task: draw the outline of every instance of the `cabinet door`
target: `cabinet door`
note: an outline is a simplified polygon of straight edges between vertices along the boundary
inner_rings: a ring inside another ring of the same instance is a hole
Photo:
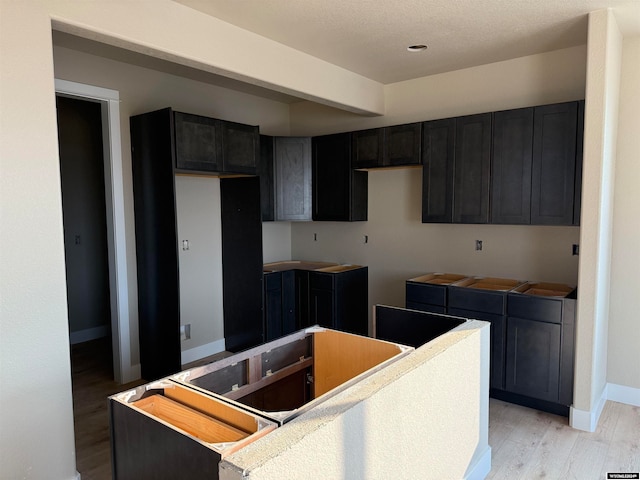
[[[274,186],[274,148],[273,137],[264,135],[260,135],[260,157],[258,167],[258,173],[260,180],[261,213],[262,221],[273,221],[275,217]]]
[[[383,146],[383,137],[384,129],[374,129],[352,132],[352,168],[373,168],[382,166]]]
[[[585,102],[583,100],[578,102],[577,124],[576,157],[576,165],[574,189],[574,204],[573,225],[580,225],[581,207],[582,178],[583,164],[583,153],[584,131],[584,108]]]
[[[311,202],[312,198],[311,189],[312,184],[311,157],[311,137],[275,137],[275,164],[276,204],[276,220],[293,221],[311,220]]]
[[[296,271],[294,270],[282,271],[282,324],[283,334],[286,335],[294,332],[300,328],[298,319],[296,289]]]
[[[529,224],[531,217],[531,173],[533,142],[533,108],[523,108],[523,109],[495,112],[493,120],[493,152],[491,164],[491,223],[498,224]]]
[[[227,350],[235,352],[258,345],[264,341],[264,335],[262,307],[263,277],[262,244],[262,225],[260,217],[259,178],[255,177],[240,177],[220,179],[221,220],[224,321],[224,331]]]
[[[456,118],[455,162],[454,169],[454,184],[453,223],[487,223],[489,211],[489,191],[491,148],[491,114],[487,113]]]
[[[369,335],[369,327],[368,280],[368,267],[363,267],[335,274],[334,279],[335,307],[334,328],[343,331],[365,336]]]
[[[224,172],[251,174],[256,175],[257,169],[259,154],[259,134],[257,126],[252,126],[226,121],[221,121],[222,155],[223,164],[222,168]]]
[[[336,328],[334,310],[335,310],[334,293],[332,290],[327,290],[315,288],[311,288],[309,297],[310,315],[310,325],[314,325],[317,324],[321,326],[334,329]]]
[[[221,133],[220,121],[212,118],[178,112],[174,112],[174,116],[176,164],[177,169],[211,172],[218,172],[222,170]]]
[[[422,128],[421,123],[414,123],[410,124],[387,127],[384,130],[384,145],[383,166],[420,165],[422,161],[421,156],[421,136]]]
[[[453,181],[455,146],[455,119],[447,119],[427,122],[423,123],[423,168],[422,223],[451,223],[453,208]]]
[[[573,225],[576,148],[577,112],[577,102],[536,107],[534,114],[534,132],[533,151],[531,223],[543,225]]]
[[[367,172],[352,170],[350,165],[351,155],[351,135],[346,133],[314,137],[312,141],[313,153],[313,187],[312,192],[313,220],[326,221],[363,221],[367,219]]]
[[[561,325],[530,320],[513,317],[507,317],[507,342],[505,363],[506,367],[505,389],[509,391],[548,401],[557,401],[559,392],[560,349],[561,345]]]
[[[265,342],[278,338],[284,335],[283,328],[283,303],[282,274],[279,272],[275,272],[264,275],[264,300],[265,330]]]

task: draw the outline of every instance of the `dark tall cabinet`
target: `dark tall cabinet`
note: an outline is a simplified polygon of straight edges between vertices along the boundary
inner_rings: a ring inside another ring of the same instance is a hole
[[[140,359],[142,377],[151,380],[177,372],[181,367],[181,354],[179,334],[180,322],[180,297],[179,293],[177,228],[175,214],[174,153],[174,118],[170,108],[159,111],[132,117],[130,121],[131,134],[137,269]]]
[[[143,379],[152,380],[181,370],[179,265],[176,214],[175,175],[181,172],[195,174],[237,168],[236,174],[244,170],[250,156],[247,152],[257,153],[257,130],[253,127],[182,113],[166,109],[130,117],[131,134],[138,289],[140,359]],[[239,303],[228,291],[224,291],[225,307],[225,335],[231,334],[226,348],[260,343],[254,327],[249,328],[250,332],[245,339],[238,336],[234,318],[243,312],[246,322],[250,315],[261,329],[261,229],[258,178],[229,178],[221,182],[223,210],[223,265],[224,289],[237,289],[240,284],[245,297]],[[239,246],[251,243],[251,253],[240,252]],[[247,260],[247,267],[239,268],[240,259]],[[233,159],[227,158],[219,152],[227,152]],[[239,311],[231,306],[241,303]],[[247,271],[252,269],[254,273],[251,277]]]
[[[221,205],[222,247],[224,322],[225,344],[227,351],[236,352],[264,343],[262,319],[262,231],[260,201],[259,177],[246,177],[244,178],[223,178],[220,182]]]

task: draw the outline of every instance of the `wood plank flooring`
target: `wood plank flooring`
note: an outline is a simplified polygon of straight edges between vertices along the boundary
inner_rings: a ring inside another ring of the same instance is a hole
[[[490,399],[489,443],[492,448],[492,469],[486,480],[545,479],[605,480],[607,472],[640,472],[640,408],[608,401],[601,416],[597,430],[593,433],[583,432],[569,427],[567,418],[549,414],[497,400]],[[107,480],[111,478],[109,432],[107,409],[107,396],[147,382],[142,381],[123,385],[116,384],[112,378],[110,341],[98,340],[72,346],[72,370],[77,469],[83,480]],[[188,368],[224,357],[224,353],[184,366]]]

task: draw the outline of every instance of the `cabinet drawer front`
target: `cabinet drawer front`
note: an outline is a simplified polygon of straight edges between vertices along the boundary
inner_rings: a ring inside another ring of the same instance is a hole
[[[315,289],[332,290],[333,286],[334,274],[321,273],[311,272],[309,281],[310,283],[310,288]]]
[[[406,301],[406,308],[411,310],[415,310],[432,313],[439,313],[443,314],[447,313],[446,311],[446,307],[442,306]]]
[[[447,306],[447,287],[440,285],[433,285],[421,283],[420,284],[407,282],[406,285],[406,302],[413,302],[443,306]]]
[[[489,291],[459,287],[449,287],[448,294],[449,299],[448,304],[449,308],[458,308],[478,312],[482,312],[503,315],[505,314],[506,294]]]
[[[518,294],[509,294],[507,298],[507,314],[510,316],[552,323],[562,323],[562,308],[563,302],[561,299],[557,299]]]

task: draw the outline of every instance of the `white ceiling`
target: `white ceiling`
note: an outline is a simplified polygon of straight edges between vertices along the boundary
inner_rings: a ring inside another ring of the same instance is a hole
[[[508,59],[584,44],[587,37],[587,14],[592,11],[610,7],[622,8],[616,14],[621,25],[640,23],[640,0],[173,0],[187,6],[377,81],[386,84]],[[425,43],[429,48],[421,53],[409,53],[406,46]]]

